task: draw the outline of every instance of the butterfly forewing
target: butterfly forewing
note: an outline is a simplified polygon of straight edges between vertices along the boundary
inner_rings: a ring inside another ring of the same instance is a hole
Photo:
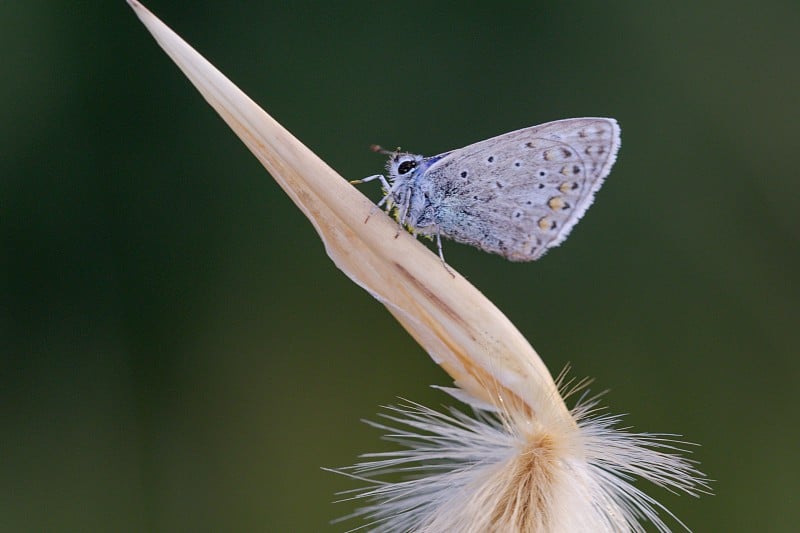
[[[614,162],[619,145],[619,129],[615,120],[603,118],[580,118],[552,122],[512,132],[453,151],[427,169],[424,176],[435,182],[438,230],[442,235],[518,261],[536,260],[550,248],[561,243],[589,206]]]

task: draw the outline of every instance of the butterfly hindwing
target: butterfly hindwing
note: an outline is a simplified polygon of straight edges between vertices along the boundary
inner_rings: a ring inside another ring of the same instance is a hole
[[[561,243],[588,208],[615,160],[619,144],[619,127],[614,119],[596,118],[580,118],[557,121],[519,130],[479,142],[432,159],[438,159],[417,178],[418,187],[427,188],[436,228],[441,235],[519,261],[536,260],[549,249]],[[419,228],[424,233],[431,233],[430,228]]]

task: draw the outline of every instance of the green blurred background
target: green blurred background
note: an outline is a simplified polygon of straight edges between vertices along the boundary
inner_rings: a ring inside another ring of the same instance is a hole
[[[358,421],[401,396],[433,406],[453,402],[428,386],[451,382],[382,307],[334,267],[309,223],[164,55],[124,2],[4,2],[0,8],[0,42],[5,83],[0,87],[0,212],[2,307],[0,318],[0,531],[342,531],[327,522],[352,510],[352,504],[333,504],[334,492],[355,486],[319,467],[351,465],[358,453],[384,448],[378,433]],[[614,116],[623,127],[620,159],[593,207],[565,245],[533,264],[518,264],[446,241],[447,260],[507,313],[555,373],[569,362],[576,377],[595,377],[594,391],[611,389],[604,402],[639,431],[676,432],[701,445],[693,454],[713,480],[717,495],[698,500],[645,487],[696,531],[796,531],[800,510],[797,502],[800,261],[798,126],[800,122],[800,3],[511,2],[507,3],[238,3],[153,0],[145,4],[344,176],[358,178],[380,171],[384,160],[366,149],[373,142],[433,154],[535,123],[576,116]],[[363,188],[377,200],[378,185]]]

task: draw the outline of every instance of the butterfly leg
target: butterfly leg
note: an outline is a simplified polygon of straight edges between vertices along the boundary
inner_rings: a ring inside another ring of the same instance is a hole
[[[399,216],[397,216],[398,223],[399,225],[398,230],[395,236],[395,239],[399,237],[401,230],[406,227],[406,221],[410,206],[411,196],[407,194],[404,202],[401,207]],[[416,237],[416,233],[414,232],[412,227],[410,232]]]
[[[394,203],[392,201],[393,195],[389,184],[384,176],[379,174],[380,175],[374,175],[358,180],[350,180],[350,184],[361,184],[376,180],[376,179],[380,181],[383,189],[386,193],[384,197],[379,201],[366,217],[364,223],[366,223],[372,215],[376,209],[380,209],[385,203],[389,211]]]
[[[451,271],[446,262],[443,255],[442,243],[440,229],[437,224],[436,231],[437,244],[439,256],[446,271],[455,279],[455,274]]]
[[[350,180],[349,183],[354,184],[360,184],[369,182],[378,179],[381,183],[383,187],[387,191],[391,189],[391,188],[386,180],[385,176],[379,174],[377,175],[373,175],[362,179],[356,180]]]

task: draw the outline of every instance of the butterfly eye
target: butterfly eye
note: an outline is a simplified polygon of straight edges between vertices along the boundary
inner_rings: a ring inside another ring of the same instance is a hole
[[[417,166],[417,163],[412,160],[410,161],[405,161],[399,165],[398,170],[399,174],[403,175],[409,172]]]

